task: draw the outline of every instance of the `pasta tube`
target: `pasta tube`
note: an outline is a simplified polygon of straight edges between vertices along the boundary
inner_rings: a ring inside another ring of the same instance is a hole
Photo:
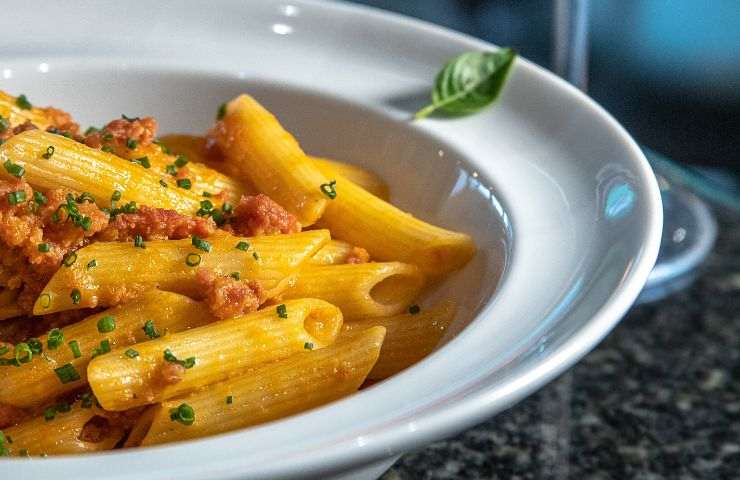
[[[317,167],[329,178],[333,178],[339,175],[351,181],[380,198],[387,200],[389,195],[389,190],[387,185],[380,176],[359,166],[340,162],[326,158],[308,155],[310,159],[314,161]],[[174,153],[186,155],[191,161],[207,163],[213,168],[217,169],[227,167],[226,162],[210,159],[206,153],[205,145],[206,141],[204,137],[200,136],[174,134],[161,137],[160,141]]]
[[[10,456],[31,456],[55,454],[70,454],[103,451],[112,449],[124,436],[125,430],[111,422],[106,417],[107,413],[94,406],[83,408],[79,401],[66,412],[56,410],[53,419],[48,420],[42,415],[29,420],[16,426],[4,429],[5,446]],[[12,443],[8,442],[8,438],[12,438]]]
[[[391,376],[403,370],[416,363],[432,352],[439,343],[446,330],[454,319],[457,309],[454,302],[447,301],[427,310],[423,310],[415,314],[408,313],[387,317],[363,319],[344,323],[342,331],[342,338],[348,337],[376,325],[383,326],[387,332],[378,361],[367,377],[374,380],[381,380]]]
[[[335,237],[368,250],[373,259],[385,261],[396,260],[418,265],[425,274],[433,278],[437,278],[451,271],[462,267],[471,259],[475,252],[475,247],[469,235],[444,229],[424,222],[378,198],[341,176],[336,176],[336,197],[328,203],[320,224],[329,229]]]
[[[373,327],[344,341],[321,350],[298,354],[283,360],[260,367],[245,375],[216,384],[207,389],[181,399],[167,401],[156,407],[151,418],[143,418],[141,423],[150,425],[141,445],[150,445],[201,437],[246,427],[294,414],[319,406],[346,396],[357,390],[376,361],[385,333],[383,327]],[[184,403],[194,410],[194,421],[189,426],[171,419],[171,411],[176,411]]]
[[[326,265],[345,264],[352,254],[354,247],[349,243],[338,240],[331,240],[324,245],[309,261],[308,263],[318,265]]]
[[[178,294],[154,290],[148,292],[136,301],[127,303],[90,316],[81,321],[61,329],[62,338],[54,331],[39,338],[44,355],[34,355],[30,362],[19,367],[9,366],[0,367],[3,379],[0,391],[0,403],[25,408],[39,406],[78,388],[86,383],[86,370],[92,356],[115,348],[127,346],[150,339],[144,329],[146,321],[152,321],[157,334],[172,333],[203,325],[214,320],[205,305]],[[56,371],[60,368],[76,373],[79,379],[75,381],[66,381]],[[101,333],[99,324],[109,319],[113,320],[114,330]]]
[[[413,265],[394,262],[387,263],[375,263],[317,266],[304,267],[300,270],[295,284],[284,291],[283,298],[294,298],[311,297],[320,298],[338,306],[342,311],[346,318],[356,318],[394,315],[404,310],[418,295],[424,283],[423,278],[418,268]]]
[[[164,400],[189,393],[195,390],[238,374],[258,364],[281,359],[309,348],[322,348],[332,343],[341,329],[342,313],[333,305],[317,299],[302,299],[284,303],[279,307],[272,306],[259,311],[136,345],[137,358],[130,358],[121,350],[93,359],[88,366],[88,380],[100,404],[107,410],[119,411]],[[184,367],[181,375],[174,381],[168,376],[167,367],[172,365],[172,356],[168,361],[168,352]]]
[[[24,123],[29,120],[37,127],[44,130],[52,124],[47,117],[47,111],[42,108],[33,107],[29,108],[21,108],[18,104],[18,99],[0,90],[0,116],[9,122],[9,127],[13,127]]]
[[[229,163],[260,192],[268,195],[298,218],[302,225],[309,226],[316,222],[323,212],[327,203],[327,197],[321,190],[323,184],[327,184],[327,180],[309,159],[292,136],[285,131],[274,116],[250,96],[241,95],[228,104],[225,115],[214,130],[214,138]]]
[[[46,190],[57,188],[64,188],[91,193],[100,207],[110,207],[110,199],[115,190],[121,191],[121,202],[132,201],[150,206],[171,209],[184,214],[193,215],[200,207],[201,193],[175,186],[166,187],[160,184],[160,176],[138,164],[127,161],[113,154],[97,150],[62,136],[38,130],[31,130],[15,135],[0,146],[0,163],[9,162],[25,167],[24,179],[35,189]],[[2,169],[0,175],[8,177],[9,173]]]
[[[251,187],[204,164],[191,161],[185,164],[188,172],[186,176],[191,182],[191,189],[199,195],[206,192],[215,196],[223,191],[223,200],[234,203],[238,202],[242,195],[252,193]],[[164,182],[173,188],[176,188],[176,180],[166,169],[172,169],[176,162],[177,158],[164,152],[159,145],[148,145],[140,146],[133,150],[127,149],[118,153],[127,159],[134,160],[146,157],[149,162],[151,171],[159,175]]]
[[[95,242],[77,251],[75,262],[69,267],[63,266],[56,272],[40,294],[34,305],[34,314],[44,314],[73,309],[116,304],[123,297],[131,297],[156,286],[162,289],[196,297],[200,294],[196,276],[197,269],[207,267],[222,275],[239,272],[241,278],[260,281],[269,294],[306,259],[314,255],[330,238],[327,230],[313,230],[295,234],[240,238],[221,231],[208,238],[210,253],[196,248],[191,239],[147,241],[141,249],[131,243],[111,242]],[[95,259],[95,268],[87,267]]]

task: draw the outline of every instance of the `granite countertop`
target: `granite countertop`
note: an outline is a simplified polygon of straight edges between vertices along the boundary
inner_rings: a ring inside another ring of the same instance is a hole
[[[720,237],[699,278],[691,287],[660,302],[633,308],[615,330],[575,367],[526,400],[494,418],[446,441],[438,442],[401,458],[381,480],[434,479],[663,479],[740,479],[740,219],[735,215],[719,212]]]

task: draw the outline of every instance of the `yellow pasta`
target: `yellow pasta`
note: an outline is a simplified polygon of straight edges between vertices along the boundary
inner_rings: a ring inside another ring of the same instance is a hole
[[[278,293],[285,280],[302,262],[315,254],[330,238],[327,230],[313,230],[296,234],[243,238],[220,232],[208,238],[211,249],[208,253],[193,246],[191,239],[147,241],[142,248],[136,248],[133,243],[109,242],[95,242],[77,251],[75,263],[70,267],[63,266],[54,275],[39,296],[34,306],[34,314],[44,314],[72,309],[117,304],[122,296],[131,297],[155,286],[165,290],[196,297],[201,293],[195,274],[199,268],[211,268],[217,274],[227,275],[239,271],[241,278],[260,281],[269,294]],[[93,269],[86,266],[93,260],[97,263]]]
[[[214,320],[206,306],[179,294],[153,290],[136,300],[90,316],[62,329],[63,339],[56,348],[49,348],[49,335],[43,335],[39,339],[44,349],[43,356],[34,355],[31,361],[16,368],[4,367],[2,387],[0,391],[0,403],[26,408],[43,405],[64,394],[79,388],[86,383],[86,368],[97,349],[101,351],[101,342],[107,341],[110,349],[131,345],[148,339],[143,328],[147,320],[152,320],[159,334],[172,333],[203,325]],[[79,380],[63,383],[54,370],[69,364],[79,376]],[[105,317],[112,317],[115,323],[115,329],[109,332],[101,333],[98,329],[98,322]],[[71,346],[69,342],[75,342],[76,346]]]
[[[43,415],[35,417],[16,426],[4,429],[3,433],[6,440],[4,445],[10,456],[32,456],[58,454],[69,454],[104,451],[112,449],[124,436],[125,430],[106,419],[107,413],[94,406],[84,409],[78,401],[68,412],[56,412],[52,420],[47,420]],[[8,442],[8,438],[12,438],[12,443]],[[85,434],[89,428],[90,434]]]
[[[140,429],[148,431],[140,444],[150,445],[199,437],[247,427],[304,411],[341,398],[357,390],[376,361],[384,336],[384,328],[374,327],[322,350],[294,355],[284,360],[266,365],[239,377],[213,385],[208,389],[181,399],[167,401],[154,409],[150,417],[142,419]],[[190,426],[170,419],[170,412],[184,403],[194,410],[194,421]]]
[[[349,180],[382,199],[387,200],[389,196],[389,189],[385,181],[375,173],[361,167],[326,158],[307,155],[324,174],[328,178],[333,178],[339,175]],[[192,161],[206,163],[213,168],[234,174],[228,162],[210,159],[206,153],[205,146],[206,141],[204,137],[191,135],[172,134],[161,137],[161,142],[169,148],[172,152],[185,155]]]
[[[245,194],[253,193],[251,187],[204,164],[191,161],[182,168],[187,168],[188,172],[186,176],[192,183],[191,190],[202,196],[204,191],[214,195],[224,192],[223,200],[235,203]],[[176,161],[177,157],[165,153],[159,145],[139,146],[135,149],[122,149],[117,153],[127,159],[134,160],[146,157],[150,164],[151,171],[159,175],[163,181],[171,187],[176,189],[176,178],[170,175],[166,169]]]
[[[49,112],[45,109],[36,107],[26,108],[21,108],[18,104],[18,99],[0,90],[0,116],[7,120],[11,128],[22,124],[30,120],[35,126],[41,129],[45,129],[50,126],[50,122],[47,116]]]
[[[318,265],[325,265],[342,264],[347,263],[347,261],[353,253],[354,247],[349,243],[338,240],[332,240],[326,244],[310,259],[308,263]]]
[[[321,185],[327,183],[326,179],[309,159],[292,136],[284,130],[276,118],[249,95],[241,95],[228,104],[220,126],[215,129],[214,138],[229,163],[260,192],[268,195],[285,208],[296,216],[303,226],[309,226],[316,222],[322,214],[327,204],[327,197],[321,190]]]
[[[106,410],[118,411],[161,401],[186,394],[204,386],[229,378],[261,363],[278,360],[310,348],[320,349],[332,343],[341,329],[342,315],[338,308],[324,301],[313,299],[302,299],[287,302],[279,309],[274,306],[252,313],[149,341],[135,346],[139,356],[130,359],[121,349],[93,359],[88,366],[88,380],[97,399]],[[189,368],[186,364],[180,380],[175,383],[168,382],[162,368],[169,364],[165,352],[169,352],[182,362],[191,362]]]
[[[286,289],[282,296],[288,298],[314,297],[323,299],[338,306],[347,318],[372,317],[394,315],[404,310],[418,295],[424,283],[423,278],[418,268],[413,265],[396,262],[375,263],[317,266],[308,266],[301,269],[294,285]]]
[[[12,318],[20,315],[23,313],[19,306],[16,303],[16,299],[18,294],[18,290],[3,289],[0,293],[0,321]]]
[[[336,198],[328,203],[320,224],[329,229],[335,237],[368,250],[373,259],[385,261],[395,260],[417,264],[425,274],[432,278],[437,278],[451,271],[462,267],[471,259],[475,252],[475,247],[470,236],[438,227],[420,220],[373,195],[351,182],[337,175],[336,180]]]
[[[374,380],[382,380],[405,369],[421,360],[435,349],[446,330],[454,319],[457,309],[454,302],[447,301],[427,310],[423,310],[416,314],[407,313],[393,316],[358,320],[344,323],[341,338],[350,337],[373,326],[383,326],[387,332],[378,361],[367,377]]]
[[[150,170],[112,154],[94,149],[65,137],[38,130],[32,130],[15,135],[0,146],[0,163],[9,162],[25,167],[24,179],[35,189],[46,190],[57,188],[66,188],[82,192],[88,192],[94,196],[99,206],[109,207],[111,196],[116,189],[121,192],[121,202],[133,201],[150,206],[172,209],[184,214],[193,215],[200,207],[201,193],[174,186],[165,187],[160,184],[160,176]],[[10,178],[5,169],[0,169],[0,176]]]

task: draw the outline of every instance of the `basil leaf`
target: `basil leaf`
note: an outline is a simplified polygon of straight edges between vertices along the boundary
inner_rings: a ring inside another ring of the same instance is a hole
[[[419,119],[424,118],[438,110],[454,115],[463,115],[477,112],[491,103],[497,98],[503,87],[510,69],[517,55],[511,48],[503,48],[494,52],[470,52],[464,53],[450,60],[437,75],[432,93],[432,103],[416,113],[415,118]]]

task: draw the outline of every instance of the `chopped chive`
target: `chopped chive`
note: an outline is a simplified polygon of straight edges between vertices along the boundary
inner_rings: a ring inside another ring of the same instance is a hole
[[[147,156],[144,156],[139,158],[130,160],[133,163],[138,164],[145,168],[149,169],[151,166],[151,164]]]
[[[191,235],[191,241],[192,245],[201,250],[206,252],[210,252],[211,251],[211,247],[210,243],[206,241],[195,235]]]
[[[102,355],[111,351],[110,343],[110,339],[106,339],[102,341],[101,340],[99,347],[95,348],[91,357],[94,358],[100,355]]]
[[[201,261],[201,257],[199,254],[195,253],[189,253],[186,257],[185,263],[189,266],[193,267],[199,265]]]
[[[314,346],[315,345],[311,342],[305,342],[304,345],[304,349],[309,350],[313,350]]]
[[[170,418],[172,421],[176,421],[184,425],[188,426],[193,424],[195,419],[195,414],[194,410],[191,406],[186,403],[182,403],[178,407],[170,409]]]
[[[38,243],[37,246],[38,251],[44,253],[48,253],[50,250],[50,245],[47,243]]]
[[[111,133],[107,133],[102,136],[102,140],[105,142],[109,142],[113,140],[113,136]]]
[[[128,138],[126,144],[127,148],[132,150],[136,149],[138,145],[138,141],[134,140],[136,139]]]
[[[227,220],[223,213],[218,209],[214,209],[211,213],[211,217],[218,226],[220,226],[227,222],[225,221]]]
[[[44,411],[44,417],[45,421],[50,421],[54,419],[56,415],[56,410],[55,406],[49,406],[51,407],[47,407]]]
[[[140,248],[144,249],[146,248],[142,235],[137,234],[134,238],[134,245],[136,248]]]
[[[250,245],[249,244],[249,243],[242,241],[241,241],[236,244],[236,248],[243,251],[247,251]]]
[[[232,395],[228,395],[226,398],[226,404],[232,404],[233,402],[233,397]]]
[[[28,344],[28,343],[23,342],[17,344],[14,349],[14,357],[16,366],[19,366],[21,364],[30,362],[33,357],[33,352]]]
[[[22,94],[17,97],[16,101],[16,105],[20,108],[24,110],[30,110],[32,107],[32,105],[28,99],[25,94]]]
[[[201,208],[203,210],[207,212],[207,211],[211,211],[213,208],[213,203],[209,200],[204,200],[200,202]]]
[[[162,187],[167,188],[168,186],[166,182],[160,178],[159,183]]]
[[[101,151],[108,153],[113,153],[114,151],[113,147],[108,145],[106,145],[101,148]]]
[[[410,314],[415,315],[419,313],[421,309],[420,309],[419,305],[411,305],[408,310]]]
[[[92,259],[91,261],[87,263],[86,268],[89,269],[93,268],[97,266],[97,262],[96,259]]]
[[[227,213],[231,213],[233,209],[233,205],[227,202],[225,202],[222,204],[222,208],[223,212]]]
[[[166,173],[171,174],[169,175],[174,176],[177,174],[177,170],[174,164],[168,164],[165,168]]]
[[[204,191],[202,194],[203,197],[207,197],[208,198],[212,197],[212,194],[210,192]]]
[[[336,180],[332,180],[328,183],[322,184],[320,187],[321,191],[330,199],[335,199],[337,195],[336,188]]]
[[[41,355],[43,350],[43,345],[42,343],[39,339],[34,337],[35,338],[30,338],[27,342],[30,348],[34,355]]]
[[[253,258],[257,261],[259,260],[259,256],[255,250],[252,254]]]
[[[70,296],[73,304],[79,304],[81,300],[81,293],[79,289],[75,288],[70,292]]]
[[[81,404],[80,403],[81,408],[91,408],[93,404],[94,398],[93,394],[90,392],[86,392],[82,394],[81,394],[79,398],[80,398]]]
[[[41,157],[47,160],[51,158],[54,155],[55,151],[55,147],[53,146],[48,146],[45,153],[41,155]]]
[[[177,168],[181,168],[187,164],[188,160],[186,156],[184,155],[178,155],[174,163]]]
[[[58,328],[54,328],[50,330],[47,336],[47,348],[50,350],[54,350],[63,344],[64,338],[64,334],[62,330]]]
[[[7,195],[9,205],[16,205],[25,201],[26,199],[26,195],[25,191],[17,191],[13,192],[9,192]]]
[[[9,347],[5,346],[1,346],[3,347],[0,347],[0,356],[2,356],[4,355],[10,350]]]
[[[172,353],[170,349],[165,349],[163,353],[163,357],[165,361],[178,364],[182,366],[186,369],[190,369],[195,365],[196,359],[195,357],[189,357],[184,360],[180,360]]]
[[[90,203],[95,203],[95,199],[90,192],[84,192],[75,199],[76,203],[81,204],[85,202]]]
[[[126,356],[133,359],[139,356],[139,352],[131,348],[129,348],[124,352]]]
[[[129,117],[124,114],[121,114],[121,118],[130,122],[136,121],[140,120],[140,117]]]
[[[177,179],[177,186],[184,189],[188,190],[191,188],[192,184],[190,179],[186,178],[180,178],[182,179]]]
[[[216,115],[217,120],[219,120],[223,119],[226,114],[226,111],[227,107],[226,103],[222,103],[219,107],[217,111],[217,117]]]
[[[69,267],[70,267],[75,263],[77,259],[77,255],[76,252],[68,252],[70,253],[64,255],[62,262],[64,266]]]
[[[99,130],[97,127],[91,126],[86,129],[83,135],[88,136],[99,131]]]
[[[49,202],[47,198],[42,192],[36,191],[33,193],[35,203],[40,206],[45,204]]]
[[[75,340],[73,340],[67,343],[69,347],[72,352],[74,358],[80,358],[82,355],[79,345],[79,343]]]
[[[160,338],[160,334],[157,330],[153,320],[146,320],[142,329],[149,339]]]
[[[284,318],[282,319],[288,318],[287,308],[285,304],[281,304],[276,307],[276,310],[279,318]]]
[[[97,328],[100,333],[108,333],[115,330],[116,326],[115,317],[107,315],[100,318],[97,323]]]
[[[14,163],[7,159],[3,164],[6,171],[11,175],[18,178],[22,177],[24,175],[25,171],[24,167],[20,165]]]
[[[229,274],[229,276],[235,279],[236,280],[240,280],[240,272],[236,271]]]
[[[114,190],[113,195],[112,193],[111,200],[112,202],[116,202],[120,200],[122,195],[122,192],[118,190]]]
[[[63,385],[75,381],[80,380],[80,376],[73,365],[68,363],[60,367],[53,370]]]

